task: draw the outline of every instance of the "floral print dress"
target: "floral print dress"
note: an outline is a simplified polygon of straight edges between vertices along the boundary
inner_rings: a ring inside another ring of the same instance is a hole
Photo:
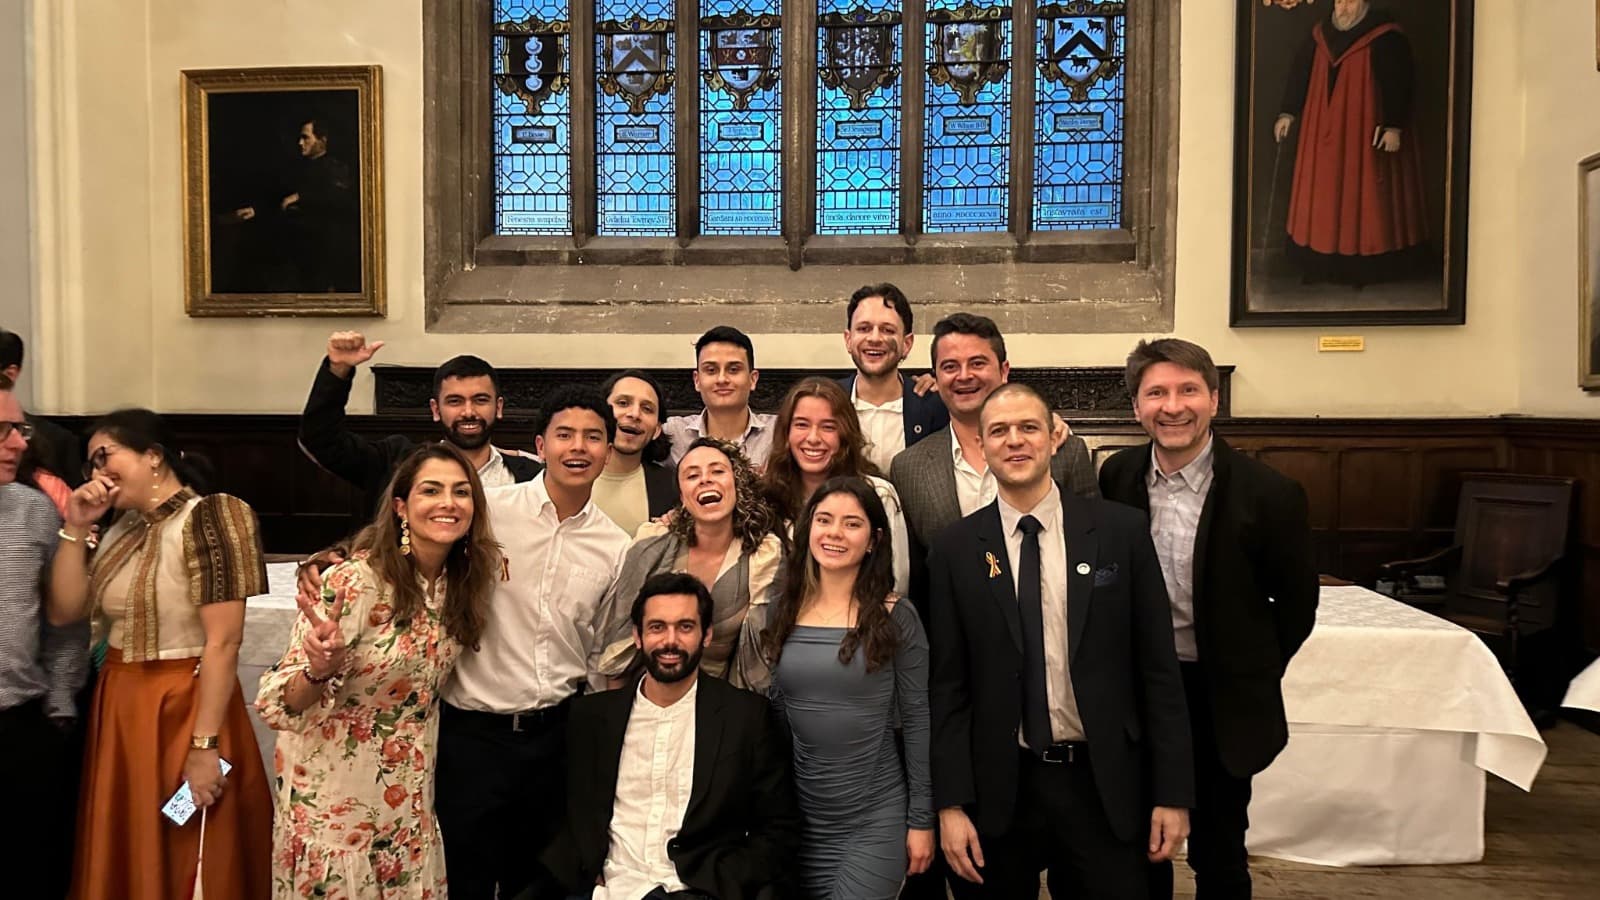
[[[390,590],[360,556],[329,570],[323,582],[324,618],[336,615],[348,649],[342,667],[326,687],[321,701],[296,715],[284,705],[284,690],[308,665],[302,642],[312,623],[301,613],[284,657],[261,678],[257,706],[265,723],[279,732],[275,755],[277,806],[273,835],[273,897],[278,898],[381,898],[385,900],[442,900],[447,896],[443,847],[433,808],[433,777],[438,728],[438,687],[455,663],[460,645],[445,634],[438,612],[443,599],[443,581],[426,609],[406,624],[394,621]]]

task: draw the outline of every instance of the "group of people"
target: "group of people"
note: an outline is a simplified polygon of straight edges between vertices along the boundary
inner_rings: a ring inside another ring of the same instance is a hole
[[[1278,680],[1314,622],[1317,592],[1303,490],[1213,434],[1219,374],[1204,348],[1176,338],[1140,342],[1127,359],[1127,386],[1150,443],[1117,452],[1096,473],[1086,445],[1030,386],[1010,382],[1004,337],[990,318],[958,312],[931,329],[931,380],[900,371],[913,346],[913,307],[893,284],[874,284],[849,298],[844,339],[856,374],[797,381],[772,416],[748,406],[758,375],[752,341],[733,327],[713,327],[695,345],[700,414],[666,418],[663,388],[643,370],[551,391],[536,414],[531,454],[495,444],[505,407],[493,367],[461,356],[438,367],[431,407],[444,439],[362,438],[343,425],[353,372],[383,346],[351,331],[332,335],[301,420],[300,446],[315,462],[372,496],[375,517],[347,543],[315,554],[299,568],[300,612],[282,659],[261,679],[255,707],[278,735],[272,781],[264,773],[235,672],[246,597],[266,590],[260,542],[248,505],[206,489],[206,468],[147,410],[113,412],[89,428],[84,479],[61,508],[17,477],[37,430],[0,387],[0,562],[11,613],[0,619],[0,753],[34,768],[60,758],[92,639],[106,646],[87,721],[71,878],[72,897],[709,898],[1037,897],[1043,872],[1054,897],[1171,897],[1173,856],[1185,843],[1202,899],[1250,896],[1245,834],[1251,781],[1288,739]],[[198,811],[185,826],[163,819],[160,806],[185,781]],[[46,861],[59,834],[36,828],[27,837]]]

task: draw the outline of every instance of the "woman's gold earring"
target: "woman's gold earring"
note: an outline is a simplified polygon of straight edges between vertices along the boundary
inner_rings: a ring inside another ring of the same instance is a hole
[[[407,519],[402,519],[401,524],[399,545],[401,554],[405,556],[410,556],[412,552],[409,525]]]

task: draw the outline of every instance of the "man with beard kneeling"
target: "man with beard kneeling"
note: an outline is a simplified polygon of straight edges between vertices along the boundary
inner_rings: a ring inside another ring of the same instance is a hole
[[[702,652],[711,640],[712,597],[698,578],[682,573],[662,573],[647,579],[631,608],[634,637],[646,667],[637,687],[578,697],[572,705],[568,727],[568,806],[565,826],[542,860],[571,893],[597,900],[742,900],[787,897],[801,825],[789,769],[790,753],[764,698],[718,679],[697,677]]]

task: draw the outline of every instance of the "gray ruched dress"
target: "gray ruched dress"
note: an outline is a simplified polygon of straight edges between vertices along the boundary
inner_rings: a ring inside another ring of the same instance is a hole
[[[898,895],[908,866],[906,843],[908,828],[934,827],[929,768],[930,728],[927,686],[929,659],[927,638],[912,603],[901,601],[890,612],[900,638],[893,661],[868,674],[859,649],[848,665],[839,662],[838,647],[847,630],[840,627],[797,626],[785,644],[769,692],[774,711],[786,721],[793,736],[794,779],[805,824],[800,852],[802,886],[806,896],[818,900],[891,900]],[[903,728],[904,764],[896,744],[895,723]]]

